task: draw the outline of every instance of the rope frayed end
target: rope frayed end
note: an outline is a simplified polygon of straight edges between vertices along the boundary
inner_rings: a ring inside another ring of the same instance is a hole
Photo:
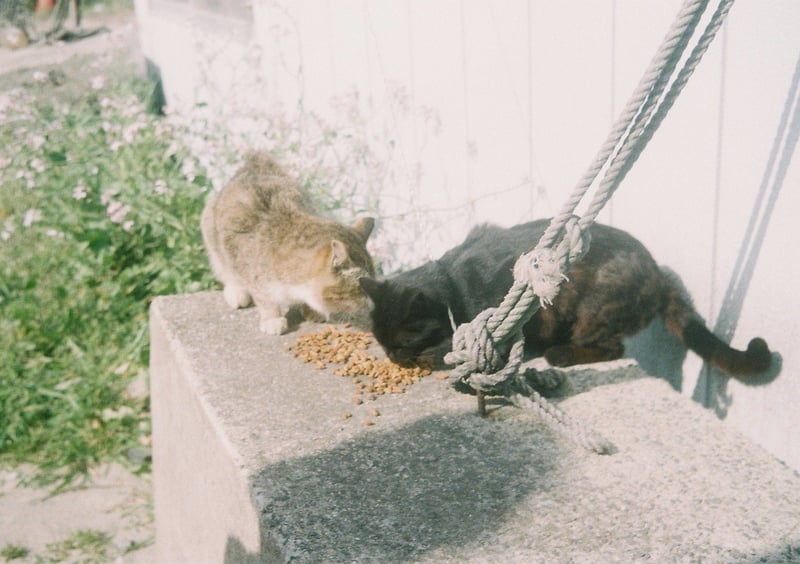
[[[552,249],[544,248],[535,250],[520,257],[514,267],[514,276],[515,280],[528,284],[539,298],[541,307],[546,307],[552,304],[558,293],[561,283],[569,279],[562,271],[562,266],[558,258],[558,253]]]

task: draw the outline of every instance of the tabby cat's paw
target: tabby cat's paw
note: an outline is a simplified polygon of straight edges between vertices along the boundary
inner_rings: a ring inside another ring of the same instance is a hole
[[[262,319],[259,326],[261,331],[270,335],[280,335],[286,332],[288,328],[288,323],[286,317],[275,317],[277,318]]]
[[[223,295],[226,302],[233,309],[245,308],[251,305],[252,301],[251,295],[244,289],[238,286],[229,284],[224,287]]]

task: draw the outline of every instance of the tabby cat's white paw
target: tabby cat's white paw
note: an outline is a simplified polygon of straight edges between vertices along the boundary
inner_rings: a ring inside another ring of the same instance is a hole
[[[259,326],[261,331],[267,334],[274,335],[280,335],[286,332],[288,328],[288,323],[286,317],[277,317],[259,321],[261,322]]]
[[[227,284],[224,288],[223,292],[225,301],[230,307],[236,309],[249,307],[253,301],[248,291],[236,285]]]

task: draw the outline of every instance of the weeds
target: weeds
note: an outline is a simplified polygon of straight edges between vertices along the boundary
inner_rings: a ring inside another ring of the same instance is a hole
[[[153,85],[142,79],[98,74],[79,94],[64,100],[48,81],[53,75],[33,72],[30,85],[0,94],[0,261],[0,463],[32,462],[39,467],[37,483],[68,483],[99,462],[122,459],[126,449],[149,442],[149,401],[125,392],[132,380],[146,372],[149,356],[147,309],[154,296],[213,287],[198,231],[198,220],[208,183],[186,151],[173,142],[176,137],[165,122],[145,112],[143,101]]]
[[[22,546],[13,544],[6,544],[0,551],[0,558],[2,558],[6,561],[9,561],[26,558],[29,555],[30,551],[27,547]]]
[[[38,557],[36,562],[59,562],[72,561],[86,563],[101,563],[110,561],[110,554],[113,550],[112,538],[103,531],[87,529],[88,530],[78,530],[65,539],[55,543],[48,543],[44,557]]]

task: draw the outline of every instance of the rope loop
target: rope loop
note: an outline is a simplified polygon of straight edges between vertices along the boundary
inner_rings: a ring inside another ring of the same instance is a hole
[[[502,368],[491,371],[485,371],[475,370],[476,363],[471,359],[452,371],[450,381],[451,385],[456,386],[460,383],[465,384],[475,390],[493,394],[506,395],[511,391],[506,385],[513,381],[519,370],[524,354],[524,338],[520,330],[515,336],[514,344],[512,346],[505,364]],[[450,362],[451,358],[446,357],[444,362]],[[448,356],[454,354],[450,352]]]
[[[591,234],[588,228],[582,228],[582,218],[573,214],[567,221],[564,226],[564,236],[558,248],[565,247],[561,252],[565,254],[569,265],[580,259],[589,249],[591,242]]]

